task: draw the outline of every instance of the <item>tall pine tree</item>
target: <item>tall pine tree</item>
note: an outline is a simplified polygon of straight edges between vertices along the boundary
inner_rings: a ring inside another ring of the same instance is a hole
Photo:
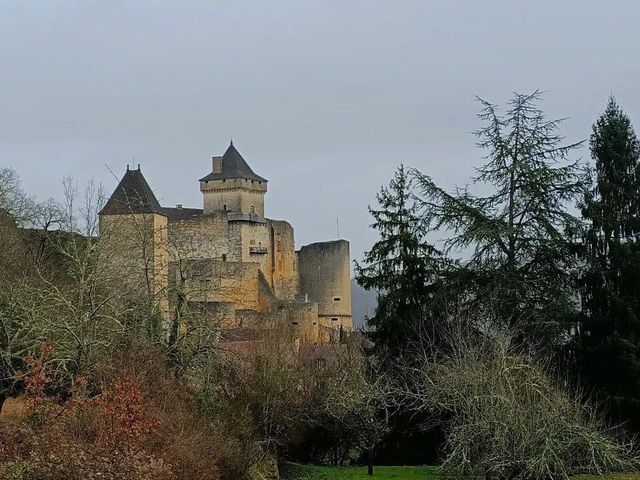
[[[433,295],[438,286],[438,276],[443,267],[439,252],[425,240],[425,229],[418,215],[412,192],[411,179],[402,164],[397,170],[388,187],[383,187],[377,196],[378,208],[368,208],[375,222],[370,226],[378,231],[380,238],[365,255],[363,264],[356,263],[356,281],[367,290],[374,289],[378,291],[378,303],[374,316],[367,320],[372,330],[371,335],[378,349],[394,355],[406,348],[409,341],[429,318],[428,310],[433,307]]]
[[[574,252],[564,232],[578,229],[581,223],[567,209],[567,204],[575,201],[583,189],[580,166],[567,158],[579,144],[565,144],[558,132],[560,121],[546,119],[538,106],[541,94],[537,91],[529,95],[515,94],[504,114],[499,113],[496,106],[481,99],[482,110],[479,116],[486,124],[477,132],[478,146],[486,152],[486,163],[480,167],[473,183],[484,184],[485,195],[473,195],[467,188],[450,193],[439,187],[426,175],[416,172],[422,195],[423,218],[430,229],[449,231],[450,235],[446,242],[446,251],[456,253],[465,258],[464,264],[458,271],[458,291],[450,290],[477,320],[512,331],[515,345],[546,350],[566,341],[568,328],[565,320],[579,309],[573,289]]]
[[[610,406],[613,419],[627,421],[632,430],[640,433],[640,162],[640,146],[630,120],[612,97],[603,113],[594,125],[590,140],[591,154],[595,164],[595,180],[591,190],[586,193],[582,217],[590,223],[584,241],[588,269],[583,279],[583,321],[578,339],[577,359],[582,379]]]

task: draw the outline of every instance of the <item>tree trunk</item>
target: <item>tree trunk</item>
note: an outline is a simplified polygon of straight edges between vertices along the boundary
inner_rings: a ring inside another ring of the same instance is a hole
[[[368,451],[368,473],[366,473],[370,476],[372,476],[374,472],[373,469],[373,448],[370,448]]]

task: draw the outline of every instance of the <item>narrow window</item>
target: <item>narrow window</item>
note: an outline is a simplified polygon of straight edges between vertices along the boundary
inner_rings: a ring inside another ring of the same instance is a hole
[[[335,302],[341,301],[341,297],[334,297],[333,300]]]
[[[332,317],[331,320],[333,322],[337,322],[339,319],[336,317]]]
[[[222,254],[222,261],[225,262],[227,261],[227,256],[226,254]]]

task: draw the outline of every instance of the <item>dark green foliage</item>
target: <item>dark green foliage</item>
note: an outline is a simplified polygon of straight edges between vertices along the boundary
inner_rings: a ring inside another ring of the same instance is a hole
[[[435,184],[429,177],[419,172],[415,173],[421,192],[422,219],[429,230],[446,230],[449,236],[445,243],[447,254],[458,254],[467,259],[456,272],[457,281],[450,285],[448,291],[452,299],[479,318],[495,327],[510,329],[514,334],[515,343],[541,349],[554,346],[565,341],[567,329],[566,320],[578,307],[573,286],[574,253],[565,233],[579,229],[579,221],[567,211],[567,205],[575,201],[582,188],[583,180],[579,164],[568,161],[568,156],[580,143],[565,145],[558,131],[560,120],[547,120],[538,106],[541,94],[537,91],[528,95],[514,94],[504,114],[499,113],[495,105],[480,99],[482,109],[479,115],[486,125],[477,132],[478,146],[487,153],[485,165],[479,168],[473,183],[483,184],[487,193],[481,196],[474,195],[465,188],[449,193]]]
[[[368,324],[372,329],[372,336],[377,348],[394,354],[399,352],[406,345],[418,326],[414,323],[418,321],[424,322],[429,315],[427,308],[438,287],[438,280],[444,266],[444,262],[440,254],[433,246],[426,242],[424,224],[420,221],[411,189],[411,179],[402,164],[396,172],[388,187],[383,187],[377,197],[379,209],[368,208],[375,222],[370,226],[379,232],[380,238],[365,255],[363,265],[356,263],[356,280],[367,290],[374,289],[379,292],[378,303],[374,316],[368,319]]]
[[[587,271],[583,278],[583,320],[578,341],[577,356],[580,373],[587,386],[595,390],[610,406],[614,419],[628,421],[632,430],[640,432],[640,244],[637,237],[640,232],[640,187],[639,168],[640,146],[629,118],[611,97],[605,111],[595,123],[590,141],[591,153],[595,163],[596,179],[591,189],[586,193],[582,215],[590,224],[585,236],[584,246],[587,263]]]

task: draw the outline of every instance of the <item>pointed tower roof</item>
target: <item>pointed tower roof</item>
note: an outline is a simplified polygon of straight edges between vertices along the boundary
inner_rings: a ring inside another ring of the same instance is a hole
[[[100,215],[134,214],[145,213],[154,213],[163,214],[163,210],[141,171],[139,166],[137,170],[133,170],[127,167],[127,171],[104,207],[100,212]]]
[[[235,147],[232,140],[230,145],[222,157],[221,162],[222,163],[220,172],[213,172],[206,176],[200,179],[200,181],[205,181],[229,179],[246,179],[267,182],[266,179],[256,174],[250,167]]]

